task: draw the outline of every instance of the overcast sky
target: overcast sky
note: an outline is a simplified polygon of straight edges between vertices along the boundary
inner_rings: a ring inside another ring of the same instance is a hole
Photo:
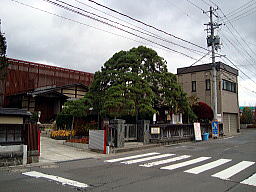
[[[165,42],[155,38],[132,30],[118,24],[113,24],[124,30],[129,31],[145,39],[142,39],[128,33],[80,15],[68,11],[60,8],[41,0],[16,0],[19,2],[47,11],[48,13],[22,5],[12,0],[0,0],[0,18],[2,22],[1,31],[5,33],[8,47],[7,52],[8,57],[46,64],[64,67],[89,72],[95,72],[116,52],[123,50],[127,50],[140,45],[144,45],[152,48],[167,61],[168,70],[173,73],[177,73],[177,68],[188,66],[194,63],[196,59],[201,58],[207,51],[164,34],[124,17],[114,13],[87,0],[61,0],[72,5],[107,18],[132,28],[139,27],[147,31],[165,39]],[[231,22],[231,24],[225,20],[219,23],[226,23],[216,33],[220,36],[223,45],[219,53],[226,56],[238,66],[240,70],[239,87],[239,99],[240,105],[256,105],[256,1],[244,0],[147,0],[102,0],[98,2],[133,17],[183,39],[194,43],[202,47],[207,48],[206,41],[206,33],[204,24],[209,22],[209,17],[199,9],[209,11],[209,4],[217,3],[221,9],[216,13],[221,17],[223,16],[222,11]],[[223,57],[215,60],[224,62],[233,67],[235,66]],[[210,55],[197,64],[207,63],[211,61]],[[197,51],[188,50],[172,44],[174,43]],[[170,49],[181,52],[187,56],[171,51]],[[233,11],[240,7],[245,4],[247,4],[236,12]],[[104,11],[107,15],[92,8]],[[169,47],[167,49],[161,46]],[[48,14],[52,13],[56,15]]]

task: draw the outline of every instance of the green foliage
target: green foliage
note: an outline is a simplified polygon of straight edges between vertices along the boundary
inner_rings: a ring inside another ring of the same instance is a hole
[[[59,113],[57,116],[56,121],[57,129],[63,129],[61,130],[71,129],[72,126],[73,116],[68,114]]]
[[[0,80],[4,80],[6,76],[7,72],[8,62],[6,56],[5,58],[7,48],[6,39],[0,31]]]
[[[64,114],[70,115],[76,117],[82,117],[87,115],[92,107],[92,98],[89,92],[85,97],[78,100],[71,101],[67,101],[64,105],[64,107],[61,113]]]
[[[29,120],[30,120],[31,123],[37,123],[38,121],[39,115],[38,117],[38,112],[32,112],[32,115]]]
[[[0,31],[0,57],[5,57],[6,53],[7,47],[6,39],[2,33]]]
[[[93,82],[88,93],[86,94],[85,98],[75,101],[70,101],[66,103],[62,114],[69,114],[78,117],[87,116],[90,108],[102,115],[106,117],[119,118],[126,116],[147,117],[151,116],[159,110],[159,109],[164,108],[175,113],[185,113],[190,115],[193,114],[186,95],[178,84],[177,79],[175,75],[167,71],[166,61],[153,50],[142,46],[126,51],[121,51],[115,54],[107,61],[105,63],[101,70],[95,73]]]
[[[249,124],[253,123],[254,117],[252,109],[248,108],[250,107],[246,107],[243,109],[242,116],[240,118],[240,123],[243,124]]]
[[[168,72],[166,62],[162,57],[158,56],[154,50],[141,46],[134,48],[128,51],[121,51],[113,55],[104,65],[101,69],[102,70],[95,73],[94,80],[90,89],[89,94],[93,95],[92,99],[93,108],[98,111],[103,115],[113,117],[119,117],[127,115],[136,116],[134,115],[144,116],[151,115],[159,109],[164,107],[169,109],[173,112],[183,112],[192,113],[186,95],[178,84],[175,75]]]

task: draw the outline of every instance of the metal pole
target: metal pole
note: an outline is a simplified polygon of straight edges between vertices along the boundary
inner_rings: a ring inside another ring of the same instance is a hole
[[[217,76],[216,71],[215,54],[215,48],[214,35],[214,31],[213,14],[213,9],[214,8],[210,7],[210,28],[211,32],[212,46],[211,44],[212,50],[212,62],[213,78],[213,105],[214,119],[217,119]]]

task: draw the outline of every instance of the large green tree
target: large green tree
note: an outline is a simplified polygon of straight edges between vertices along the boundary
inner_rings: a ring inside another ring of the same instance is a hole
[[[6,71],[8,64],[6,57],[5,58],[6,54],[7,46],[6,39],[2,33],[0,31],[0,80],[3,80],[4,79],[6,75]]]
[[[253,113],[253,112],[251,108],[249,107],[245,107],[242,112],[241,119],[240,117],[240,122],[243,124],[249,124],[253,123],[253,118],[254,120]]]
[[[101,70],[95,73],[94,80],[88,93],[84,98],[91,99],[89,103],[91,107],[102,115],[113,117],[119,117],[127,115],[134,116],[148,116],[158,111],[159,109],[164,108],[175,113],[182,112],[191,113],[191,111],[186,95],[178,84],[177,79],[175,75],[167,71],[166,61],[153,50],[140,45],[138,48],[133,48],[128,51],[121,51],[115,54],[102,66]]]

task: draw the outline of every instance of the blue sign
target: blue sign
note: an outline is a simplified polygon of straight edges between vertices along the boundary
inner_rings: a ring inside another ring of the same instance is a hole
[[[212,124],[212,136],[214,137],[218,137],[219,135],[219,130],[218,121],[213,121]]]

